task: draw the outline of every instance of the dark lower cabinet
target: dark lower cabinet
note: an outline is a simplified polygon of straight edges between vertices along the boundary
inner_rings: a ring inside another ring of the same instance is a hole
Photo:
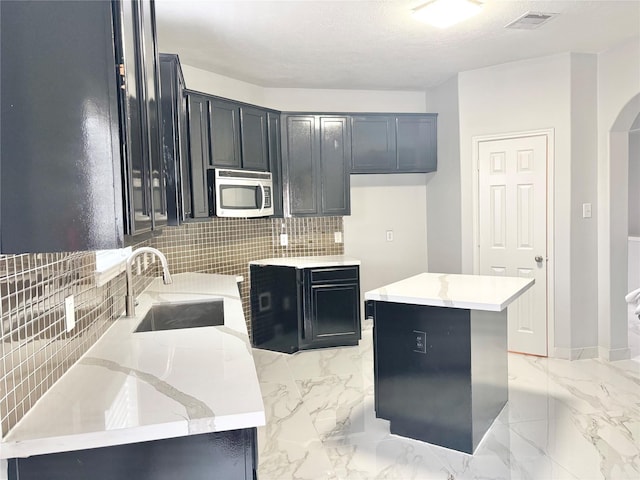
[[[267,266],[251,265],[251,274],[252,343],[255,347],[287,353],[293,353],[299,350],[328,347],[357,345],[361,335],[359,292],[359,266],[298,269],[286,266]]]
[[[28,457],[9,460],[9,480],[119,480],[124,479],[147,480],[255,480],[257,476],[257,437],[255,428],[212,433],[123,445]]]
[[[507,311],[496,312],[379,301],[373,301],[371,311],[374,323],[374,388],[376,417],[389,420],[391,433],[428,442],[448,448],[472,454],[508,400],[507,369]]]

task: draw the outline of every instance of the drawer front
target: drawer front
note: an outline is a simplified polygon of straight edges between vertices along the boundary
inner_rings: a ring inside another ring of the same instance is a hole
[[[320,268],[316,269],[310,269],[310,280],[312,284],[323,283],[349,281],[358,280],[359,276],[359,267],[354,266],[352,267]]]

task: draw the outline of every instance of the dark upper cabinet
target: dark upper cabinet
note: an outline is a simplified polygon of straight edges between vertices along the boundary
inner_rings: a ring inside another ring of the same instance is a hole
[[[328,117],[320,116],[319,120],[320,164],[320,179],[321,183],[319,187],[321,214],[330,216],[350,215],[350,180],[348,167],[351,150],[351,143],[348,117]]]
[[[0,252],[7,253],[70,251],[120,247],[124,242],[117,77],[114,46],[112,3],[107,1],[77,2],[42,2],[0,1],[0,8],[0,126],[1,130],[0,155]]]
[[[211,98],[211,117],[210,122],[211,130],[212,166],[253,170],[268,171],[267,110],[227,101],[216,98]]]
[[[282,165],[281,142],[281,133],[280,114],[275,112],[267,112],[267,119],[268,143],[268,163],[272,176],[274,217],[283,217],[284,213],[283,208],[283,184]]]
[[[212,157],[211,158],[211,166],[222,167],[237,168],[241,168],[240,143],[240,116],[238,104],[217,99],[210,99],[211,106],[210,131]]]
[[[396,149],[395,118],[391,116],[355,116],[351,116],[352,140],[352,157],[351,170],[353,174],[361,171],[369,173],[376,171],[383,172],[394,170],[396,166]]]
[[[191,93],[187,96],[188,114],[188,141],[191,184],[192,218],[205,218],[209,216],[209,207],[208,168],[211,163],[211,150],[209,118],[210,103],[206,96]]]
[[[171,54],[160,54],[160,68],[162,135],[162,149],[166,180],[168,223],[172,225],[178,225],[192,215],[191,192],[191,179],[189,163],[186,98],[184,94],[185,84],[178,56]]]
[[[241,161],[242,169],[266,171],[269,170],[268,153],[267,110],[260,109],[248,106],[240,106],[240,113]]]
[[[351,173],[414,173],[435,171],[437,166],[437,114],[368,114],[360,116],[351,117],[352,134]]]
[[[285,130],[283,134],[283,142],[285,146],[283,150],[283,161],[286,191],[285,195],[288,199],[288,207],[290,215],[320,215],[318,188],[320,182],[319,169],[319,144],[317,140],[316,125],[317,118],[313,116],[292,115],[294,116],[285,116]]]
[[[351,148],[348,117],[328,115],[284,115],[283,150],[282,154],[284,170],[285,197],[288,201],[285,207],[291,216],[333,216],[350,215],[350,203],[348,166]]]
[[[154,3],[123,0],[114,4],[114,19],[116,56],[121,78],[120,101],[120,124],[125,213],[125,234],[136,235],[167,224],[167,208],[165,166],[161,152],[161,127],[159,97],[159,64],[156,44]]]
[[[435,171],[437,166],[437,157],[436,146],[437,142],[436,119],[436,115],[424,116],[415,116],[397,116],[396,121],[397,143],[397,167],[400,172],[428,172]]]

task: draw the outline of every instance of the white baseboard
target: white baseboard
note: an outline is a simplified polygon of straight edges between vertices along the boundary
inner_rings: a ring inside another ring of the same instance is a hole
[[[595,358],[599,358],[599,347],[570,348],[560,347],[555,347],[553,357],[562,359],[571,360],[577,360]]]
[[[630,359],[631,355],[630,354],[630,348],[611,349],[607,349],[606,347],[599,347],[599,352],[598,356],[603,359],[610,361],[614,361],[625,360]]]

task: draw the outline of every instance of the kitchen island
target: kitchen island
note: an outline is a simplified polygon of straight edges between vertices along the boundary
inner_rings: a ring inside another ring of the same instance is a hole
[[[534,279],[489,276],[424,273],[365,293],[365,300],[370,303],[374,322],[374,367],[376,416],[390,421],[390,432],[472,454],[508,399],[507,378],[507,307],[534,284]]]
[[[361,337],[359,260],[343,255],[330,255],[325,256],[270,258],[250,262],[252,326],[252,341],[254,347],[286,353],[294,353],[300,350],[331,347],[357,345]]]
[[[173,284],[165,285],[158,278],[139,296],[135,316],[119,318],[88,352],[48,391],[0,442],[0,458],[9,459],[9,479],[94,479],[134,478],[138,480],[228,478],[254,478],[257,467],[256,427],[265,424],[264,408],[235,276],[186,273],[173,275]],[[156,331],[135,331],[153,304],[221,300],[223,304],[224,325]]]

